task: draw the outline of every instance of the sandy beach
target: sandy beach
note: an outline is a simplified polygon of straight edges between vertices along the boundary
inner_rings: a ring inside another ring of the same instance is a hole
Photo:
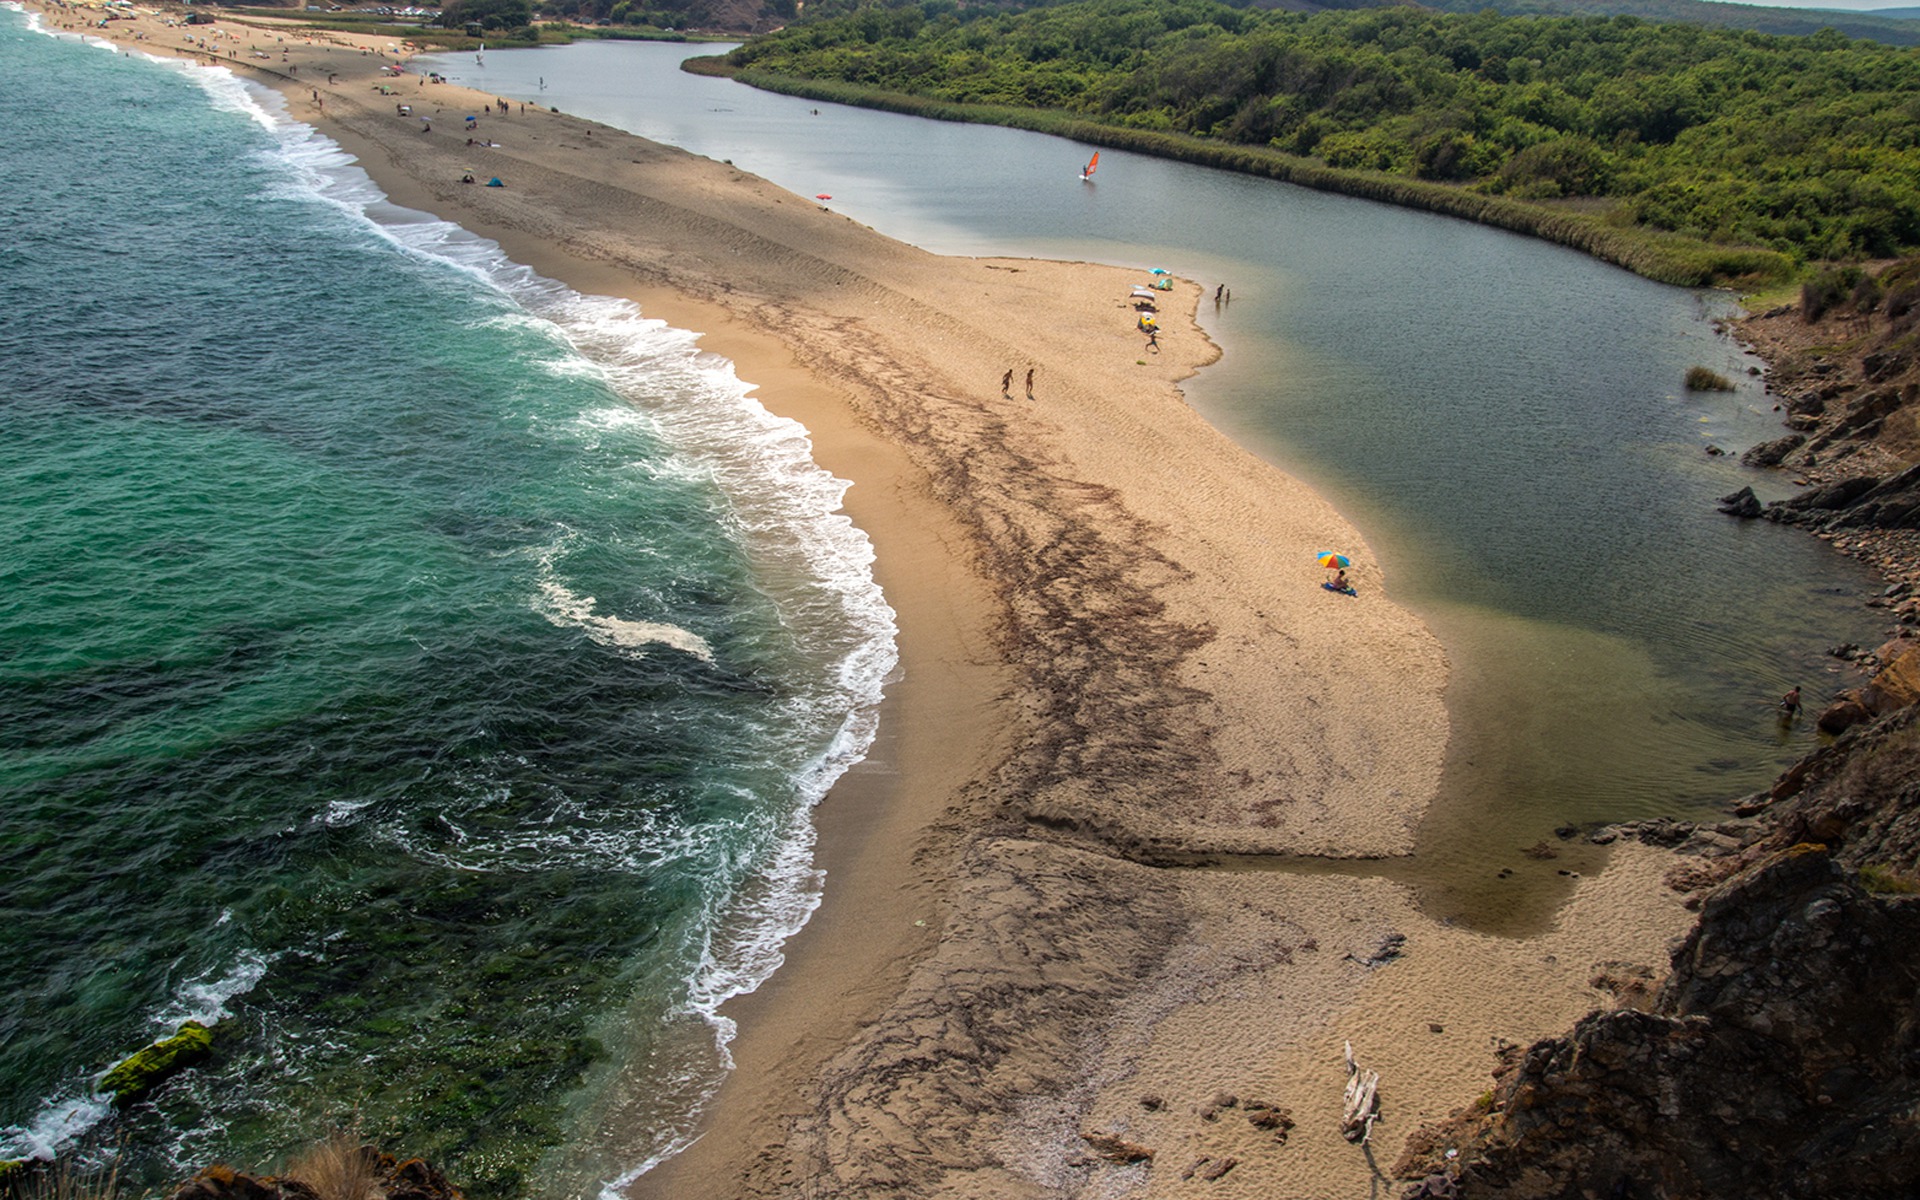
[[[1220,355],[1192,319],[1204,285],[1181,279],[1163,303],[1157,351],[1136,332],[1127,293],[1138,272],[1079,263],[935,257],[730,167],[566,116],[384,71],[391,43],[232,21],[186,29],[147,12],[92,34],[252,74],[353,155],[391,198],[498,241],[512,258],[583,292],[627,297],[731,361],[767,407],[805,425],[819,464],[852,483],[845,507],[876,546],[878,579],[899,616],[902,677],[889,690],[875,751],[817,810],[826,899],[769,985],[733,1004],[736,1067],[694,1147],[631,1184],[630,1196],[1378,1196],[1404,1137],[1483,1092],[1496,1046],[1558,1032],[1608,998],[1589,984],[1600,962],[1664,963],[1664,944],[1691,919],[1660,882],[1665,854],[1631,844],[1580,885],[1550,933],[1515,941],[1432,922],[1405,886],[1366,873],[1365,860],[1409,854],[1447,753],[1446,655],[1347,520],[1307,488],[1228,441],[1187,407],[1178,385]],[[1382,1120],[1367,1148],[1339,1137],[1344,1043],[1381,1076]],[[1355,599],[1325,592],[1313,554],[1334,547],[1354,557]],[[1107,1135],[1154,1151],[1151,1160],[1116,1162],[1083,1135]],[[98,19],[98,10],[50,6],[56,25]],[[1313,869],[1278,869],[1280,854],[1331,862]],[[608,1111],[601,1134],[618,1145],[622,1113]],[[461,116],[488,110],[473,146]]]

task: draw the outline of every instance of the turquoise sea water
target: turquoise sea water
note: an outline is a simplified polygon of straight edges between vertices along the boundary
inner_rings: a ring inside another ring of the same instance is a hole
[[[454,227],[388,206],[341,153],[224,73],[128,57],[43,32],[21,11],[0,10],[0,225],[0,545],[0,1139],[0,1158],[119,1145],[132,1180],[158,1184],[216,1159],[259,1169],[340,1125],[440,1163],[474,1195],[589,1194],[673,1146],[726,1059],[718,1002],[763,978],[818,896],[806,809],[868,745],[881,683],[893,664],[892,618],[872,581],[866,539],[835,513],[843,485],[811,466],[802,430],[765,414],[727,365],[624,303],[579,296],[530,274]],[[190,1017],[219,1022],[216,1059],[119,1115],[91,1091],[106,1067]]]

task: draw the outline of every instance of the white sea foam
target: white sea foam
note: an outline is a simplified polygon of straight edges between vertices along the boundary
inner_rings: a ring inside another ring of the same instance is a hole
[[[85,1136],[113,1113],[112,1102],[94,1091],[101,1075],[97,1074],[86,1079],[70,1081],[68,1093],[43,1099],[39,1111],[26,1124],[0,1127],[0,1159],[50,1159]],[[271,958],[247,949],[227,969],[202,974],[179,985],[170,1001],[149,1015],[147,1023],[155,1038],[171,1035],[188,1019],[210,1026],[232,1015],[227,1003],[251,990],[265,974]],[[225,924],[228,914],[223,913],[219,923]]]
[[[89,1094],[42,1100],[42,1107],[27,1124],[0,1128],[0,1160],[52,1160],[60,1150],[72,1144],[102,1122],[112,1111],[111,1102]]]
[[[793,770],[800,807],[787,816],[769,856],[737,894],[721,896],[690,956],[697,964],[687,984],[683,1013],[709,1023],[718,1060],[727,1061],[733,1026],[717,1012],[724,1000],[756,989],[782,962],[782,947],[817,909],[824,875],[813,865],[814,831],[807,811],[872,745],[883,687],[897,664],[894,615],[873,578],[871,543],[839,510],[847,485],[815,465],[806,429],[766,411],[727,361],[698,350],[696,335],[644,316],[629,300],[581,295],[506,258],[498,246],[447,222],[393,205],[337,144],[290,118],[279,94],[240,81],[227,71],[158,59],[201,86],[219,109],[244,115],[270,134],[279,171],[274,195],[323,203],[428,268],[459,271],[508,302],[474,319],[540,331],[554,339],[556,354],[546,367],[556,374],[599,378],[635,404],[630,416],[674,452],[648,470],[714,484],[728,505],[722,524],[740,538],[805,653],[825,666],[826,686],[805,699],[830,726],[824,749]],[[540,576],[528,604],[550,620],[573,625],[601,643],[638,653],[665,646],[712,663],[716,651],[705,639],[654,614],[601,612],[595,599],[575,594],[550,570]],[[259,978],[234,975],[176,1001],[177,1012],[218,1011]],[[693,1114],[688,1114],[624,1180],[629,1180],[690,1142]],[[550,833],[571,847],[600,835],[561,821]],[[603,850],[631,862],[636,839],[617,838]],[[35,1130],[63,1128],[72,1119],[49,1112]],[[710,843],[677,847],[692,856],[713,852]],[[672,853],[673,836],[659,829],[663,844],[652,848]],[[611,421],[609,414],[593,413],[584,422]]]
[[[795,766],[795,786],[804,808],[790,815],[770,857],[738,894],[722,897],[704,928],[682,1011],[709,1024],[719,1060],[729,1066],[733,1025],[718,1012],[726,1000],[757,989],[783,962],[783,947],[817,909],[825,877],[814,865],[815,833],[807,811],[871,747],[884,686],[897,665],[894,616],[873,578],[870,540],[840,511],[847,484],[816,466],[806,429],[766,411],[727,361],[698,350],[696,335],[644,316],[630,301],[578,294],[507,259],[497,246],[454,225],[389,205],[370,181],[328,140],[285,119],[274,136],[301,186],[364,221],[369,229],[408,254],[454,267],[514,302],[517,307],[478,318],[505,327],[541,326],[573,351],[542,364],[556,375],[601,379],[636,405],[623,415],[598,410],[581,417],[589,425],[637,422],[676,452],[649,468],[659,474],[713,483],[731,505],[726,517],[769,579],[789,581],[780,595],[788,626],[816,639],[810,650],[827,668],[839,724],[812,761]],[[574,625],[599,642],[637,652],[663,646],[712,662],[716,651],[704,638],[649,614],[602,612],[594,598],[577,594],[552,570],[556,546],[542,562],[533,607],[549,620]],[[653,853],[711,854],[711,835],[686,845],[692,831],[652,830],[646,838],[617,837],[600,851],[631,862],[640,841]],[[695,1116],[690,1111],[662,1135],[645,1159],[606,1185],[610,1194],[692,1142]],[[574,822],[555,822],[545,835],[524,833],[515,841],[557,839],[575,852],[600,835]],[[249,89],[246,94],[265,111],[282,112],[278,95]],[[702,1104],[718,1080],[694,1088]],[[530,847],[493,846],[493,855]]]
[[[209,1027],[233,1015],[227,1006],[230,1001],[251,991],[265,975],[274,957],[250,949],[242,952],[234,963],[223,971],[205,973],[180,985],[171,1002],[155,1014],[152,1024],[160,1036],[169,1035],[190,1019]]]
[[[598,643],[626,650],[642,651],[650,645],[664,645],[691,655],[705,662],[712,662],[714,657],[711,645],[697,634],[672,624],[624,618],[598,613],[596,599],[575,593],[562,581],[554,567],[555,559],[566,539],[562,539],[541,554],[538,581],[539,595],[534,604],[535,609],[556,625],[579,628]]]

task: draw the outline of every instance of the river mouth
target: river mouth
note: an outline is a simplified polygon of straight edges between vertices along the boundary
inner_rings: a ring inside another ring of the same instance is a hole
[[[940,254],[1026,255],[1161,267],[1202,284],[1199,322],[1224,356],[1182,386],[1195,409],[1230,438],[1325,495],[1364,536],[1366,546],[1315,547],[1354,555],[1364,604],[1384,596],[1421,614],[1445,647],[1452,669],[1448,760],[1408,868],[1424,905],[1437,917],[1511,934],[1542,928],[1580,875],[1605,863],[1583,835],[1596,825],[1658,816],[1711,821],[1819,743],[1808,720],[1781,730],[1770,701],[1799,684],[1814,708],[1855,679],[1826,649],[1840,643],[1877,644],[1885,632],[1862,602],[1880,587],[1871,573],[1799,531],[1719,515],[1714,500],[1745,485],[1779,496],[1791,481],[1739,465],[1738,454],[1783,429],[1758,363],[1723,332],[1733,297],[1654,284],[1570,250],[1456,220],[1106,149],[1095,186],[1077,179],[1087,147],[1021,130],[952,124],[802,100],[677,71],[687,47],[584,43],[566,48],[432,59],[462,82],[588,117],[740,166],[802,196],[831,191],[836,212]],[[1682,381],[1695,364],[1735,380],[1732,393],[1689,393]],[[1318,587],[1312,563],[1274,562],[1275,587]]]

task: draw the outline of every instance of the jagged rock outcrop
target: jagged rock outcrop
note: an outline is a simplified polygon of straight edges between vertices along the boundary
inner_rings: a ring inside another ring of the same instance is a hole
[[[1741,455],[1741,463],[1756,467],[1773,467],[1779,465],[1787,456],[1806,444],[1806,435],[1799,433],[1792,433],[1777,439],[1756,445]],[[1751,489],[1744,490],[1751,496]]]
[[[1586,1017],[1568,1035],[1505,1052],[1483,1102],[1415,1135],[1395,1171],[1432,1195],[1435,1175],[1448,1177],[1465,1200],[1546,1200],[1622,1196],[1691,1200],[1765,1196],[1801,1200],[1875,1200],[1914,1196],[1920,1173],[1920,752],[1919,710],[1909,706],[1800,763],[1798,784],[1767,812],[1768,835],[1695,877],[1697,885],[1725,879],[1705,895],[1697,925],[1673,950],[1670,972],[1643,1011],[1625,1006]]]
[[[1865,529],[1920,529],[1920,465],[1883,477],[1868,475],[1840,480],[1767,505],[1763,513],[1768,519],[1820,530]]]
[[[1883,665],[1864,687],[1842,691],[1815,720],[1822,733],[1838,734],[1865,721],[1920,703],[1920,645],[1910,641],[1895,641],[1882,648],[1876,654]]]
[[[464,1200],[461,1191],[427,1163],[417,1158],[401,1160],[374,1147],[366,1146],[344,1151],[338,1159],[329,1159],[327,1174],[337,1174],[339,1179],[311,1180],[302,1178],[250,1175],[219,1164],[208,1167],[177,1187],[167,1200],[320,1200],[350,1191],[366,1200]]]
[[[168,1200],[319,1200],[320,1193],[313,1186],[298,1180],[267,1176],[254,1176],[239,1172],[223,1164],[216,1164],[201,1171],[172,1192]]]

